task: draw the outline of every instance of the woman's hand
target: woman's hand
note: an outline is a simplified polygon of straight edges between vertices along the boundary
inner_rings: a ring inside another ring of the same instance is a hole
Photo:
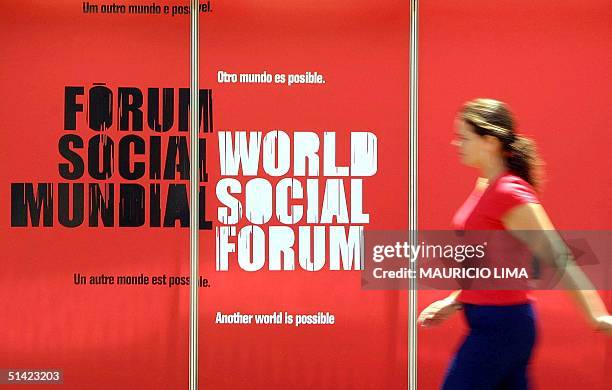
[[[422,311],[418,319],[418,323],[422,326],[427,327],[437,325],[439,324],[457,311],[461,306],[461,304],[456,302],[452,296],[444,299],[434,302]]]
[[[608,335],[612,336],[612,316],[610,315],[603,315],[605,316],[600,316],[595,318],[594,323],[595,321],[595,326],[598,331],[602,331]]]

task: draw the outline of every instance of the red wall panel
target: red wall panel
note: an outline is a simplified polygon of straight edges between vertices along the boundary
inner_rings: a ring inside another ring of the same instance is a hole
[[[3,45],[0,72],[5,99],[0,107],[3,141],[0,199],[1,238],[6,253],[0,278],[0,293],[4,306],[0,330],[0,368],[58,368],[64,371],[64,389],[146,388],[151,389],[186,388],[188,375],[188,288],[104,286],[74,286],[73,274],[188,274],[188,229],[62,227],[16,228],[10,227],[10,182],[59,182],[58,163],[63,161],[56,146],[63,133],[64,87],[104,83],[115,92],[118,87],[189,87],[189,20],[188,16],[82,14],[82,1],[16,1],[1,3]],[[406,2],[339,1],[330,3],[292,2],[212,1],[213,13],[201,15],[200,74],[201,88],[213,88],[215,132],[208,135],[208,174],[206,215],[214,220],[218,207],[213,186],[220,177],[216,135],[223,130],[336,131],[341,158],[348,162],[349,131],[373,131],[379,138],[379,173],[364,184],[364,206],[371,214],[371,228],[405,228],[406,215],[408,10]],[[210,279],[212,287],[200,291],[200,381],[205,389],[323,388],[401,388],[405,386],[406,342],[405,298],[398,292],[360,290],[360,272],[245,272],[234,267],[227,273],[215,271],[215,231],[201,232],[201,273]],[[216,312],[332,312],[337,318],[335,326],[311,328],[215,325]],[[228,85],[215,82],[217,71],[295,73],[315,70],[326,77],[326,84],[311,86]],[[87,140],[96,133],[86,128],[84,112],[75,133]],[[122,135],[113,127],[108,134],[118,140]]]
[[[450,144],[453,134],[453,120],[463,102],[478,97],[489,97],[507,102],[514,111],[520,132],[535,139],[546,165],[547,179],[540,199],[558,229],[577,230],[610,229],[612,212],[607,201],[612,195],[611,163],[607,147],[612,139],[607,122],[612,93],[610,23],[612,9],[608,1],[496,1],[474,0],[459,2],[429,0],[420,2],[420,155],[419,222],[424,229],[449,228],[451,218],[473,187],[478,172],[460,165],[454,148]],[[532,372],[536,388],[578,388],[605,389],[612,384],[610,367],[612,340],[592,330],[577,307],[565,292],[534,292],[540,331]],[[420,331],[419,350],[420,388],[431,389],[438,387],[450,358],[465,331],[462,319],[458,316],[440,328]],[[444,294],[438,292],[423,292],[418,299],[423,306]],[[601,291],[610,309],[612,305],[609,292]]]

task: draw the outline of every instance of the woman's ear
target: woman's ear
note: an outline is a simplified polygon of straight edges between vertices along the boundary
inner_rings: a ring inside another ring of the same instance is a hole
[[[486,144],[488,149],[493,152],[500,151],[502,150],[502,145],[501,141],[496,137],[488,134],[483,136],[485,143]]]

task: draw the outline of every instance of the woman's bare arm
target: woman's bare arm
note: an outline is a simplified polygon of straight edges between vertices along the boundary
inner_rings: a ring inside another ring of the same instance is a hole
[[[571,253],[558,234],[541,204],[528,203],[516,207],[509,211],[501,220],[508,231],[517,231],[517,237],[526,243],[535,255],[540,259],[545,261],[550,265],[563,270],[563,277],[561,281],[574,297],[593,325],[597,328],[612,333],[612,318],[609,314],[601,298],[589,279],[574,261]],[[531,234],[524,233],[531,230],[538,231]]]

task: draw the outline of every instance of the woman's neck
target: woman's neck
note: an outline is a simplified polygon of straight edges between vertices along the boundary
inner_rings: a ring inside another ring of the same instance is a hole
[[[485,166],[481,167],[481,177],[486,178],[489,184],[493,182],[496,178],[503,174],[507,169],[504,162],[500,159],[493,162]]]

